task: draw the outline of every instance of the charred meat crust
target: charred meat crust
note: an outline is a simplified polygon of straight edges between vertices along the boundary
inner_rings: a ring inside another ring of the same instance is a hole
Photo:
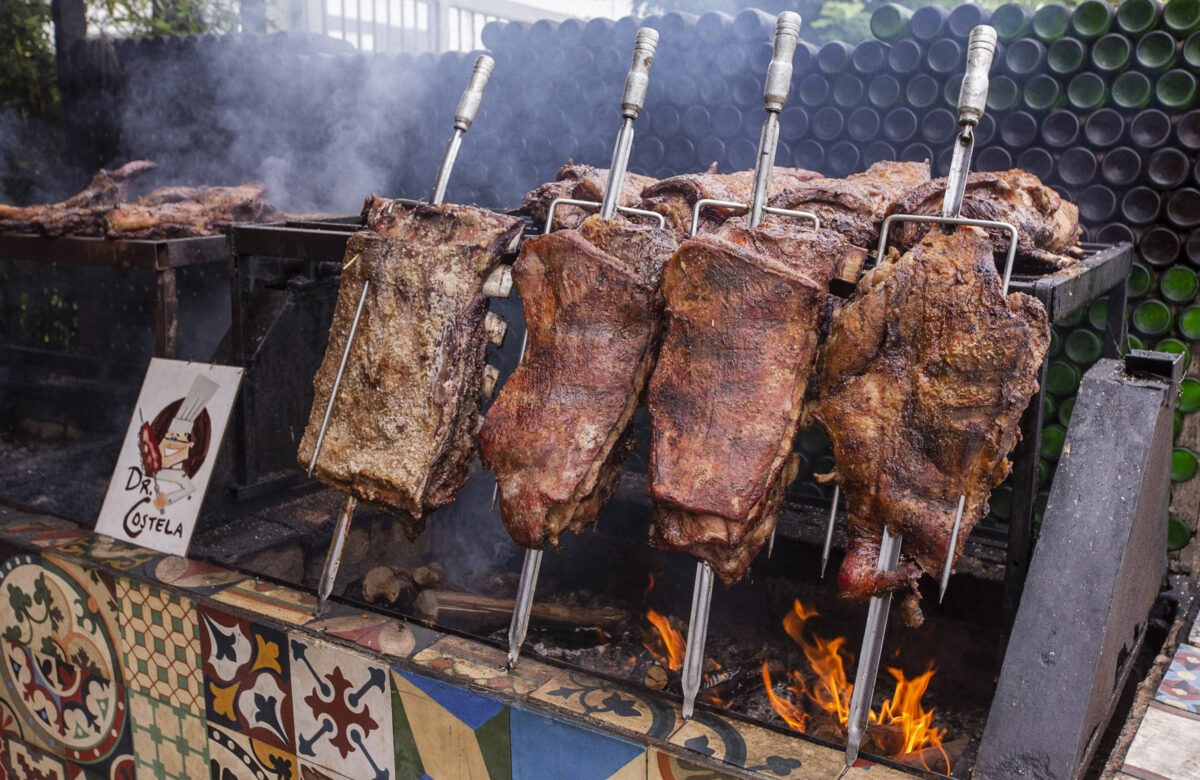
[[[105,214],[127,197],[128,187],[138,177],[156,168],[156,164],[148,160],[136,160],[128,163],[113,171],[101,170],[95,175],[84,190],[62,202],[24,207],[0,205],[0,231],[33,231],[49,237],[59,237],[67,235],[98,236],[103,234]]]
[[[263,197],[268,186],[258,181],[230,187],[168,187],[155,190],[129,204],[118,204],[104,215],[104,234],[110,238],[138,239],[143,238],[171,238],[216,235],[233,222],[263,222],[277,212]]]
[[[749,201],[752,191],[754,170],[748,170],[725,174],[710,173],[678,175],[652,183],[641,191],[642,208],[663,214],[667,222],[666,227],[685,237],[690,229],[693,208],[698,201],[704,199],[718,199],[745,203]],[[772,173],[769,195],[773,195],[801,183],[821,177],[819,173],[797,168],[775,167]],[[700,228],[698,232],[710,232],[734,214],[725,207],[710,206],[701,211]]]
[[[554,181],[543,184],[526,194],[520,205],[513,213],[530,217],[538,229],[543,229],[552,201],[559,198],[568,198],[601,202],[608,179],[608,170],[569,162],[560,168]],[[626,172],[618,204],[627,207],[639,207],[642,189],[656,182],[654,178]],[[578,227],[591,212],[572,206],[561,206],[555,210],[555,228],[572,229]]]

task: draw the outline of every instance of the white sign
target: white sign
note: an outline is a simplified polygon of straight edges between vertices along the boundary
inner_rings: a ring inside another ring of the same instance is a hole
[[[158,551],[182,556],[186,555],[242,374],[241,368],[155,358],[150,362],[95,529],[98,532]]]

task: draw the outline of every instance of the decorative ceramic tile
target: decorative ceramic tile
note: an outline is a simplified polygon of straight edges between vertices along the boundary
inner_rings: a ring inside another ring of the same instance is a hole
[[[54,545],[54,549],[61,553],[83,558],[120,571],[130,571],[162,557],[162,553],[135,546],[102,534],[87,534],[78,538]]]
[[[1155,698],[1159,702],[1196,714],[1200,714],[1200,650],[1183,643],[1177,650],[1168,670],[1161,683]]]
[[[207,724],[240,733],[286,752],[293,750],[294,740],[292,704],[290,693],[291,683],[286,635],[281,631],[234,616],[202,604],[199,609],[205,709]]]
[[[666,739],[677,727],[682,719],[676,707],[662,698],[620,687],[614,683],[575,671],[563,670],[532,694],[533,698],[597,721],[658,739]]]
[[[733,723],[703,710],[697,710],[692,719],[686,722],[670,736],[669,743],[705,757],[740,767],[745,765],[747,746],[742,735]]]
[[[523,658],[512,673],[506,670],[507,659],[505,651],[482,643],[447,635],[413,657],[413,662],[427,667],[441,675],[463,682],[499,691],[525,696],[549,682],[561,670],[529,658]]]
[[[15,538],[42,547],[51,547],[90,536],[89,532],[67,521],[61,521],[57,523],[49,523],[33,522],[17,523],[3,529],[3,534],[8,537]]]
[[[5,747],[12,775],[17,780],[68,780],[66,764],[60,759],[52,755],[44,753],[16,739],[5,738]]]
[[[269,582],[255,579],[246,579],[222,590],[212,598],[217,601],[294,626],[303,625],[313,620],[318,601],[315,596]]]
[[[1200,647],[1200,616],[1198,616],[1191,626],[1187,643],[1195,647]]]
[[[513,780],[540,780],[557,777],[570,777],[574,780],[641,780],[647,776],[646,749],[637,743],[518,707],[511,707],[510,712]]]
[[[129,690],[127,694],[133,739],[133,745],[138,777],[171,778],[195,778],[209,776],[207,728],[201,710],[190,711],[177,708],[137,691]]]
[[[1200,780],[1200,716],[1152,701],[1129,748],[1122,771],[1142,780]]]
[[[299,775],[300,780],[350,780],[352,779],[328,769],[304,762],[299,762]]]
[[[252,778],[256,780],[294,780],[299,772],[295,756],[284,750],[241,733],[232,732],[208,723],[208,752],[211,777],[217,780],[228,778]]]
[[[647,755],[647,780],[737,780],[733,776],[692,761],[682,758],[671,753],[653,748],[649,748]]]
[[[416,638],[413,632],[405,622],[386,616],[363,612],[354,613],[324,618],[305,624],[306,631],[318,632],[349,641],[381,654],[401,658],[408,658],[416,649]]]
[[[384,780],[393,776],[394,758],[392,750],[392,710],[387,669],[366,656],[325,642],[293,634],[290,638],[291,688],[295,730],[296,757],[303,761],[336,770],[359,780]]]
[[[393,668],[393,727],[397,777],[410,778],[430,777],[436,780],[452,780],[456,778],[511,779],[510,731],[509,710],[505,702],[472,693],[460,687]]]
[[[116,588],[122,619],[121,633],[126,685],[131,689],[148,694],[173,706],[198,711],[202,700],[202,680],[198,618],[195,602],[178,594],[122,578],[117,581]]]
[[[244,579],[244,575],[204,563],[177,556],[168,556],[145,567],[146,575],[164,584],[202,595],[210,596],[227,586]]]

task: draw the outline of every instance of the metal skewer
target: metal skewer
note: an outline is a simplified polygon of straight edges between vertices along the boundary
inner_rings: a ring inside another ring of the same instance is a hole
[[[633,123],[642,111],[648,86],[649,72],[658,42],[658,32],[645,26],[637,31],[631,67],[626,79],[621,107],[622,123],[617,135],[602,203],[564,198],[553,200],[548,209],[544,232],[550,233],[553,227],[554,211],[558,205],[572,205],[584,208],[598,208],[601,219],[609,220],[618,212],[646,216],[657,219],[660,228],[665,227],[665,218],[659,213],[619,206],[619,200],[628,164],[634,136]],[[517,664],[527,632],[543,551],[536,549],[526,549],[508,635],[507,668],[511,671]],[[524,357],[528,331],[523,341],[519,361]],[[498,483],[493,487],[492,503],[494,507],[498,489]]]
[[[979,25],[971,33],[968,44],[966,71],[958,100],[959,132],[956,140],[940,217],[893,215],[885,219],[881,228],[876,264],[883,259],[889,227],[899,221],[931,223],[946,226],[970,225],[1004,229],[1009,232],[1010,241],[1002,291],[1007,295],[1017,243],[1017,231],[1011,224],[959,218],[961,204],[967,182],[974,142],[973,131],[985,109],[988,90],[988,78],[997,39],[997,32],[991,26]],[[873,697],[892,596],[892,591],[871,598],[847,721],[846,767],[855,764],[866,731],[870,708]],[[903,539],[898,535],[893,536],[885,524],[878,562],[879,571],[891,572],[898,563]],[[944,593],[955,553],[966,497],[960,496],[949,550],[942,574],[940,590]]]
[[[461,96],[455,113],[453,134],[446,148],[438,170],[430,201],[434,205],[442,203],[449,178],[455,163],[463,135],[473,122],[478,110],[483,92],[492,74],[495,62],[489,55],[480,55],[475,62],[468,85]],[[357,498],[351,494],[345,500],[327,554],[318,586],[318,603],[315,613],[319,617],[326,611],[329,597],[335,584],[347,534],[357,505]],[[363,311],[370,287],[370,282],[365,280],[352,324],[349,330],[338,370],[334,380],[308,469],[308,476],[312,476],[324,439],[351,348]],[[401,200],[397,202],[414,204],[418,201]]]

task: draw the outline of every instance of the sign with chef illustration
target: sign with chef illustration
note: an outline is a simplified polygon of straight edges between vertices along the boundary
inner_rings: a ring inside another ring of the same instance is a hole
[[[154,358],[148,368],[96,526],[96,531],[148,548],[181,556],[186,554],[242,374],[241,368]]]

